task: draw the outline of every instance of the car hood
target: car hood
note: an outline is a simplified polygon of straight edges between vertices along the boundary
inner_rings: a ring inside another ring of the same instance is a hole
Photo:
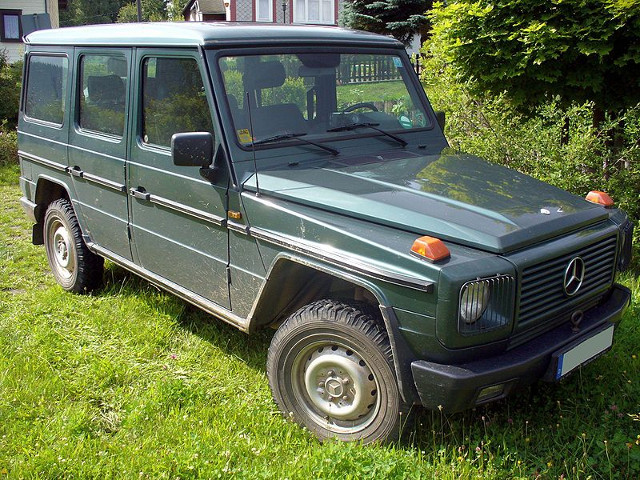
[[[429,235],[448,241],[497,253],[506,253],[609,218],[607,210],[564,191],[517,172],[468,155],[450,155],[422,156],[408,152],[397,152],[384,155],[356,157],[331,162],[315,167],[304,167],[293,164],[285,169],[259,172],[258,185],[262,194],[413,232],[419,235]],[[244,185],[250,190],[256,190],[255,174]]]

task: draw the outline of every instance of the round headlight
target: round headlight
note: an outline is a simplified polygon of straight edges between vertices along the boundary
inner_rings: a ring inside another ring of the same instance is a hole
[[[460,316],[465,323],[470,324],[474,323],[482,316],[488,305],[490,294],[490,289],[489,282],[485,281],[479,281],[475,282],[470,282],[464,285],[460,297]]]

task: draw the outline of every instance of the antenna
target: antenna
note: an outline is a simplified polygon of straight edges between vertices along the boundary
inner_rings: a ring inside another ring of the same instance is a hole
[[[256,179],[256,196],[260,196],[259,182],[258,177],[258,171],[256,157],[255,149],[254,132],[252,119],[252,115],[250,98],[250,94],[247,90],[246,95],[246,103],[248,111],[251,140],[253,160]]]

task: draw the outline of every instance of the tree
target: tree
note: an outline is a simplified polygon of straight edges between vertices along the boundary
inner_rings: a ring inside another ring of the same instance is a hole
[[[61,26],[68,26],[113,23],[117,20],[120,9],[127,4],[131,3],[131,0],[102,0],[98,1],[92,0],[70,0],[68,4],[67,9],[60,12],[60,22]]]
[[[445,5],[441,3],[435,4],[430,14],[433,30],[432,44],[444,50],[443,54],[460,79],[473,79],[477,89],[497,94],[505,91],[517,106],[535,106],[550,95],[560,97],[565,103],[590,101],[594,103],[594,119],[604,111],[612,112],[640,103],[640,0],[507,0],[499,2],[487,0],[458,0]]]
[[[425,13],[431,6],[432,0],[350,0],[345,4],[341,23],[350,28],[384,34],[391,35],[406,45],[410,43],[414,35],[422,30],[428,23]]]
[[[141,0],[142,20],[146,22],[149,21],[163,21],[167,20],[167,14],[165,0]],[[137,22],[137,6],[136,1],[132,3],[129,3],[120,8],[117,18],[117,22],[122,23],[132,23]]]
[[[85,25],[120,22],[137,22],[137,15],[136,0],[103,0],[99,1],[89,0],[69,0],[67,9],[60,12],[61,26]],[[183,20],[181,11],[189,0],[141,0],[143,21]]]

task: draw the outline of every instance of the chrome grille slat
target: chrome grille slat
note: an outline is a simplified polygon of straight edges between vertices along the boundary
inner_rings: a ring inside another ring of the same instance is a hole
[[[534,320],[539,321],[556,316],[562,313],[563,309],[578,308],[599,293],[613,281],[614,266],[617,240],[614,235],[597,242],[583,247],[545,262],[528,266],[523,270],[519,301],[519,326],[524,325]],[[579,291],[575,296],[569,297],[565,295],[563,288],[564,275],[570,260],[577,256],[583,259],[585,266],[585,278]]]

